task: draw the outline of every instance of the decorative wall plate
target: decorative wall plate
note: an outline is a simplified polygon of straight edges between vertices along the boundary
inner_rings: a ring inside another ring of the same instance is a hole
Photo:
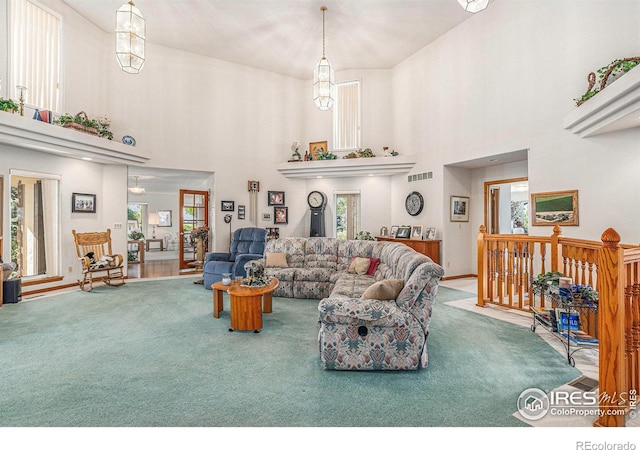
[[[416,191],[412,191],[407,197],[405,201],[405,206],[408,213],[412,216],[417,216],[422,210],[424,206],[424,200],[421,194]]]
[[[132,136],[128,135],[126,135],[122,137],[122,142],[127,145],[135,146],[136,145],[136,141],[135,140]]]

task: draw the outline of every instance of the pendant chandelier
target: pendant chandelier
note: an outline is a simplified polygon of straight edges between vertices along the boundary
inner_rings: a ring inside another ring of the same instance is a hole
[[[489,0],[458,0],[458,3],[468,12],[472,13],[476,13],[483,10],[487,8]]]
[[[143,66],[145,61],[145,21],[139,9],[134,4],[132,0],[118,8],[116,15],[116,55],[119,63],[123,71],[127,73],[135,74],[139,73]]]
[[[135,176],[135,183],[133,187],[129,187],[128,190],[131,194],[136,195],[141,195],[145,193],[145,188],[141,187],[138,186],[138,176]]]
[[[318,63],[314,70],[314,83],[313,85],[314,101],[318,109],[325,111],[331,109],[334,101],[334,72],[329,62],[325,56],[325,15],[326,7],[322,5],[321,9],[323,16],[323,52],[321,60]]]

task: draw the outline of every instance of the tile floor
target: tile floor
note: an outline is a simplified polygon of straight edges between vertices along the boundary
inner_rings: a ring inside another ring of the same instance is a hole
[[[445,280],[439,285],[450,288],[470,292],[469,298],[449,302],[446,304],[467,310],[474,313],[486,315],[494,318],[530,328],[533,322],[529,313],[503,308],[491,305],[483,308],[476,306],[477,278],[465,278],[461,279]],[[568,415],[561,416],[548,414],[541,419],[533,421],[525,419],[519,412],[515,412],[514,416],[534,427],[592,427],[596,417],[592,416]],[[575,366],[584,376],[598,380],[598,351],[588,348],[584,348],[574,353]],[[566,348],[560,340],[542,327],[537,327],[536,333],[551,346],[564,356],[566,356]],[[627,417],[626,427],[640,427],[640,418],[637,414],[634,418]],[[568,385],[558,386],[555,391],[569,392],[578,391],[578,388]]]

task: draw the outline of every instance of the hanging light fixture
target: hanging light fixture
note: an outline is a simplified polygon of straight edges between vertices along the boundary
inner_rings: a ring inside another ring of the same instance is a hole
[[[321,59],[318,63],[314,70],[314,83],[313,85],[314,101],[317,107],[323,111],[331,109],[334,101],[334,71],[329,62],[325,56],[325,13],[327,9],[324,5],[321,9],[323,16],[323,54]]]
[[[483,10],[487,8],[490,0],[458,0],[458,3],[468,12],[472,13],[476,13]]]
[[[116,15],[116,55],[119,63],[123,71],[128,73],[135,74],[139,73],[143,66],[145,61],[145,21],[139,9],[134,4],[132,0],[118,8]]]
[[[135,176],[135,183],[133,187],[129,187],[128,190],[131,194],[136,195],[141,195],[145,193],[145,189],[143,187],[139,187],[138,184],[138,176]]]

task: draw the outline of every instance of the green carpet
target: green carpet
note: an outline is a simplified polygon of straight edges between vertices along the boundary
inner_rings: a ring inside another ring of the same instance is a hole
[[[272,314],[264,315],[264,329],[258,335],[250,332],[229,332],[228,298],[219,320],[212,317],[212,294],[188,278],[127,283],[118,289],[100,285],[89,293],[79,291],[3,306],[0,315],[0,426],[107,427],[145,427],[170,426],[338,427],[523,426],[513,415],[518,395],[528,386],[549,390],[579,376],[579,372],[566,364],[565,359],[529,330],[443,304],[470,294],[441,287],[434,307],[429,339],[429,368],[412,372],[353,372],[321,370],[317,346],[317,300],[274,298]]]

